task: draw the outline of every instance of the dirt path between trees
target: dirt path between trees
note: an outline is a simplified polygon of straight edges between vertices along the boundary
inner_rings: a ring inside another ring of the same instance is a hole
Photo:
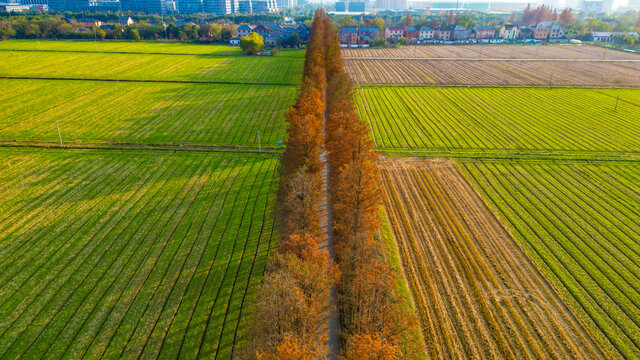
[[[546,278],[481,199],[454,164],[448,160],[396,158],[383,161],[384,200],[389,219],[418,311],[430,359],[441,359],[537,359],[544,358],[567,359],[598,359],[610,357],[560,297]]]
[[[323,240],[320,245],[321,249],[328,251],[331,260],[335,261],[333,237],[333,221],[329,189],[330,171],[331,171],[327,153],[320,154],[321,172],[323,188],[322,191],[323,196],[320,208],[321,214],[321,227],[323,234]],[[334,360],[338,358],[340,350],[340,325],[337,310],[338,303],[336,286],[331,288],[331,290],[328,307],[328,321],[327,325],[328,339],[328,360]],[[326,134],[326,110],[325,112],[325,136]]]

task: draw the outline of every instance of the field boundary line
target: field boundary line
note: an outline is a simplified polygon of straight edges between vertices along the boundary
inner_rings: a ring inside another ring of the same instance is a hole
[[[640,59],[589,59],[555,58],[544,59],[528,58],[519,59],[513,58],[456,58],[444,57],[440,58],[428,57],[345,57],[344,60],[357,60],[396,61],[400,60],[401,61],[407,60],[408,61],[418,60],[431,61],[459,61],[482,62],[547,62],[602,62],[606,63],[627,62],[633,63],[636,62],[640,62]]]
[[[0,76],[0,79],[15,80],[30,80],[79,81],[119,82],[146,83],[172,83],[195,84],[209,84],[232,85],[251,85],[255,86],[259,85],[270,86],[298,86],[298,84],[292,83],[279,83],[257,82],[245,82],[223,81],[191,80],[181,80],[177,79],[173,80],[167,79],[126,79],[104,78],[62,77],[52,77],[30,76]]]
[[[23,148],[46,149],[67,149],[90,150],[127,150],[152,151],[197,152],[244,153],[250,153],[267,155],[272,156],[279,156],[284,150],[284,148],[263,146],[261,150],[251,147],[227,145],[197,145],[157,144],[107,143],[101,144],[97,143],[93,144],[90,143],[66,144],[62,147],[53,143],[41,142],[43,143],[33,142],[12,142],[0,141],[0,149],[5,148]]]
[[[365,87],[422,87],[445,88],[516,88],[514,89],[523,88],[566,89],[590,89],[594,90],[603,89],[636,89],[640,88],[640,85],[596,85],[559,85],[555,84],[551,85],[546,84],[540,85],[523,84],[519,85],[503,84],[505,85],[489,84],[430,84],[415,82],[417,83],[402,83],[380,82],[359,82],[356,80],[352,80],[356,88]],[[4,77],[0,77],[1,80]]]

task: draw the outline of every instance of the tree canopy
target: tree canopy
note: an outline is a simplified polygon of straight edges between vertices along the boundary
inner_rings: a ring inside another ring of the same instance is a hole
[[[240,39],[240,46],[243,51],[250,55],[253,55],[259,52],[264,46],[264,40],[262,36],[257,33],[253,32],[252,33]]]

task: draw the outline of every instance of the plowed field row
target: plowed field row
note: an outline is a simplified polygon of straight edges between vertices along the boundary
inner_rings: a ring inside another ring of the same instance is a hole
[[[585,359],[602,358],[607,356],[598,343],[584,327],[516,242],[497,220],[453,164],[448,162],[388,160],[383,169],[385,196],[385,205],[420,316],[430,358],[443,359],[539,359],[543,358],[566,359]]]
[[[622,86],[637,87],[640,83],[640,72],[636,63],[581,62],[577,65],[567,61],[470,61],[445,60],[439,61],[420,60],[366,59],[345,59],[345,68],[355,83],[362,84],[416,84],[439,85],[470,85],[541,86]]]
[[[499,163],[477,162],[462,162],[463,167],[519,239],[570,299],[590,320],[608,342],[623,358],[640,358],[640,246],[640,166],[634,163],[579,164],[546,162],[519,162]]]
[[[491,88],[461,88],[364,86],[357,89],[357,102],[360,116],[371,124],[374,139],[378,148],[418,150],[422,149],[445,151],[470,150],[488,151],[492,150],[578,152],[584,151],[601,152],[640,152],[640,133],[636,130],[640,125],[640,90],[585,89]],[[619,95],[620,99],[616,110],[616,102]]]
[[[276,187],[278,159],[255,156],[217,155],[194,153],[37,150],[1,150],[0,155],[0,290],[0,358],[188,358],[229,359],[235,345],[245,340],[247,305],[254,302],[255,290],[261,279],[274,234],[272,203]]]
[[[439,58],[488,58],[511,59],[598,59],[607,60],[640,59],[640,55],[631,53],[590,46],[558,45],[533,46],[529,45],[500,45],[489,44],[485,45],[434,45],[404,46],[399,48],[377,49],[346,48],[341,51],[345,58],[370,57],[399,58],[418,57]]]
[[[284,113],[293,102],[297,91],[294,86],[275,86],[199,84],[113,83],[85,81],[15,80],[0,80],[0,85],[8,95],[0,98],[0,141],[58,142],[56,120],[60,126],[64,143],[115,143],[224,145],[258,146],[257,130],[261,132],[261,145],[274,146],[285,139]]]

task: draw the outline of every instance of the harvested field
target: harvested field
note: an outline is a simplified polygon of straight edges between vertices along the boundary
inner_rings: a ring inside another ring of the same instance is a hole
[[[569,61],[505,61],[469,60],[465,61],[453,60],[426,60],[422,59],[406,60],[383,59],[377,60],[352,59],[344,61],[346,69],[355,83],[362,84],[415,84],[438,85],[539,86],[622,86],[635,87],[640,86],[640,62],[603,62],[597,61],[576,63]]]
[[[631,89],[521,88],[480,88],[389,86],[361,86],[356,91],[356,99],[361,118],[371,124],[374,141],[379,149],[431,150],[436,151],[496,151],[507,150],[513,152],[590,152],[602,154],[616,152],[640,152],[640,134],[637,130],[640,125],[640,90]]]
[[[0,359],[189,358],[230,359],[234,347],[241,347],[250,326],[247,322],[269,251],[275,246],[273,203],[277,186],[278,158],[264,156],[161,151],[47,150],[0,149],[0,268]]]
[[[342,53],[345,58],[467,58],[472,59],[483,58],[506,59],[588,59],[617,60],[621,59],[640,60],[640,55],[626,52],[591,46],[559,45],[494,45],[488,44],[486,45],[431,45],[405,46],[398,48],[379,49],[359,48],[348,48],[342,49]]]
[[[430,358],[455,359],[489,358],[504,359],[596,359],[609,357],[556,292],[549,282],[495,217],[452,163],[438,160],[415,160],[395,159],[386,161],[383,168],[385,206],[400,252],[407,276],[420,316]]]
[[[640,165],[636,162],[579,162],[514,162],[464,161],[459,164],[483,193],[485,197],[536,261],[570,300],[599,332],[600,336],[624,358],[640,359]]]

